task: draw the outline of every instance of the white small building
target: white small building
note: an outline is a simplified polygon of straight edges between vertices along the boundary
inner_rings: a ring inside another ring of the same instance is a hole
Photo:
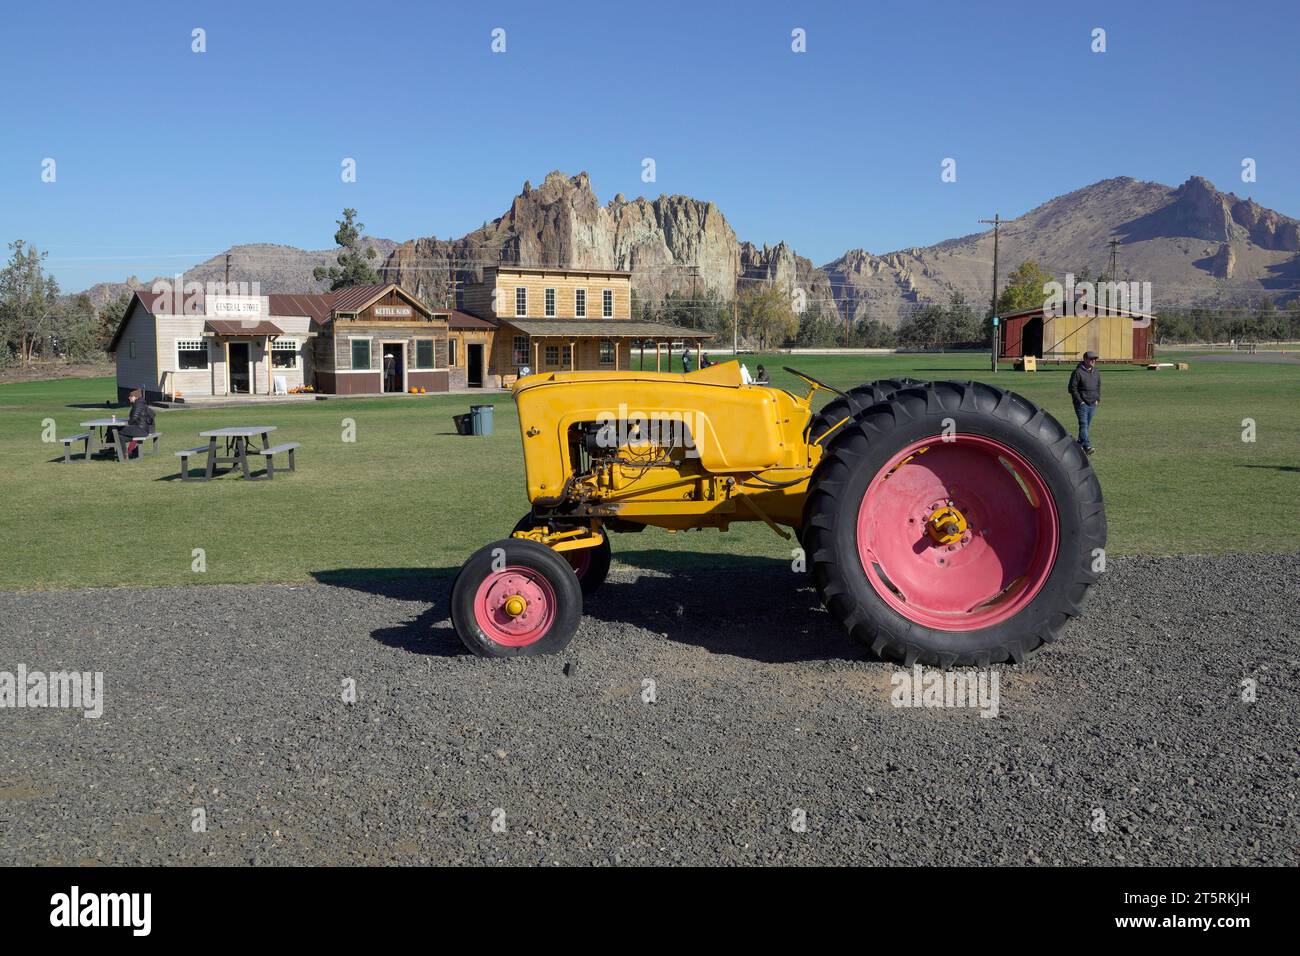
[[[193,294],[179,299],[170,292],[153,292],[136,290],[108,349],[116,358],[118,400],[140,387],[152,401],[245,395],[267,395],[311,383],[312,338],[318,333],[312,322],[322,317],[307,313],[319,310],[321,296],[270,295],[266,296]]]

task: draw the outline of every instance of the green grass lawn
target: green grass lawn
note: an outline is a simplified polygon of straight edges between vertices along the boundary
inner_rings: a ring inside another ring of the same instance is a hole
[[[0,589],[120,585],[305,581],[343,574],[408,574],[455,568],[474,549],[507,533],[526,508],[516,412],[508,395],[476,398],[496,404],[495,435],[485,440],[455,436],[450,415],[466,410],[471,398],[461,395],[323,401],[291,405],[162,412],[163,454],[123,466],[109,461],[59,464],[60,447],[41,443],[42,420],[53,417],[60,435],[80,431],[77,423],[105,413],[72,405],[102,402],[115,392],[109,378],[0,385],[0,486],[4,507]],[[1190,371],[1105,368],[1103,403],[1093,424],[1095,463],[1106,497],[1112,554],[1150,554],[1293,551],[1300,487],[1300,366],[1215,363],[1196,355]],[[886,355],[878,356],[745,356],[751,369],[763,361],[777,386],[802,389],[780,366],[789,363],[839,388],[882,377],[982,379],[1020,392],[1075,428],[1066,388],[1069,367],[992,375],[978,356]],[[301,441],[298,472],[251,484],[231,475],[208,483],[176,481],[176,449],[199,444],[198,431],[234,424],[275,424],[277,440]],[[615,559],[643,567],[689,562],[725,563],[724,554],[788,559],[791,545],[755,522],[723,534],[711,531],[673,535],[654,530],[613,538]],[[193,548],[206,551],[206,573],[191,571]],[[356,443],[342,442],[342,421],[356,420]],[[1244,418],[1255,419],[1258,440],[1242,442]]]

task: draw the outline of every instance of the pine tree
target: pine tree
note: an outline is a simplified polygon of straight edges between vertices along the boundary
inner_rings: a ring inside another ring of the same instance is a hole
[[[346,207],[343,211],[343,219],[336,221],[339,227],[334,236],[335,242],[342,249],[337,258],[338,266],[318,267],[312,273],[318,281],[330,280],[330,291],[356,285],[376,284],[381,280],[368,261],[376,256],[375,248],[367,246],[362,250],[362,235],[366,226],[354,221],[358,210]]]

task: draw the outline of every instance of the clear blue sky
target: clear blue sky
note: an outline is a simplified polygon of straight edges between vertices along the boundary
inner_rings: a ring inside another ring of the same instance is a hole
[[[1193,173],[1289,215],[1300,215],[1299,14],[1295,3],[865,3],[440,3],[46,2],[7,4],[0,35],[7,90],[0,132],[0,239],[25,238],[50,251],[50,265],[67,292],[104,280],[172,273],[238,242],[269,242],[326,248],[341,207],[356,206],[371,234],[400,240],[424,235],[458,236],[503,213],[526,178],[536,184],[551,170],[588,171],[599,198],[680,193],[717,202],[742,240],[787,243],[819,265],[856,246],[878,253],[977,231],[979,217],[1016,214],[1059,194],[1116,174],[1178,185]],[[1258,182],[1240,182],[1242,157],[1258,161]],[[939,182],[943,158],[957,159],[957,183]],[[340,182],[342,158],[357,159],[357,183]],[[1092,28],[1107,30],[1107,53],[1090,52]],[[791,52],[791,29],[807,30],[807,53]],[[507,53],[492,54],[490,31],[505,28]],[[191,53],[193,28],[206,29],[207,53]],[[641,182],[642,158],[656,159],[657,182]],[[57,183],[40,181],[45,157],[57,161]]]

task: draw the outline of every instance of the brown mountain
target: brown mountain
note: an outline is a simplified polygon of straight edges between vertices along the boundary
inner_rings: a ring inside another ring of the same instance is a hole
[[[325,291],[325,285],[315,281],[312,274],[315,267],[335,264],[338,248],[310,251],[290,246],[269,244],[245,244],[231,247],[228,251],[231,255],[230,279],[234,282],[259,283],[262,294]],[[143,281],[134,275],[119,283],[100,283],[85,290],[97,309],[124,293],[142,288],[148,289],[157,281],[173,281],[175,277],[166,275]],[[202,282],[219,281],[225,278],[226,252],[184,270],[184,280]],[[376,249],[376,257],[371,261],[378,269],[398,244],[390,240],[367,237],[364,241]]]
[[[1035,259],[1050,273],[1100,274],[1108,267],[1110,239],[1118,239],[1119,277],[1152,283],[1153,306],[1242,303],[1266,294],[1278,301],[1295,298],[1300,286],[1300,222],[1218,190],[1204,178],[1194,176],[1178,188],[1122,177],[1109,179],[1059,197],[1022,214],[1001,229],[999,254],[1002,276],[1024,259]],[[927,301],[945,302],[956,290],[981,307],[991,294],[992,232],[988,231],[922,248],[913,248],[878,256],[856,249],[825,265],[841,312],[856,318],[866,314],[887,319]]]
[[[496,263],[630,269],[637,294],[650,301],[672,291],[698,296],[710,293],[728,299],[751,282],[802,290],[807,304],[857,320],[869,316],[892,325],[922,302],[946,303],[955,291],[980,308],[990,296],[992,232],[982,232],[932,245],[875,255],[856,248],[819,268],[783,243],[760,247],[739,240],[720,209],[710,202],[679,195],[629,199],[620,194],[602,206],[584,172],[572,177],[552,171],[537,188],[527,182],[503,215],[459,239],[417,238],[400,244],[372,239],[381,273],[436,304],[447,304],[454,284],[481,278],[483,268]],[[1001,231],[1000,260],[1002,277],[1024,259],[1035,258],[1050,273],[1100,274],[1107,266],[1110,239],[1119,239],[1120,277],[1152,282],[1154,306],[1242,303],[1267,294],[1279,302],[1296,298],[1300,287],[1300,222],[1218,189],[1198,176],[1177,188],[1121,177],[1102,181],[1056,198],[1018,216]],[[319,287],[310,274],[315,266],[332,263],[336,250],[303,251],[289,246],[253,245],[233,247],[232,279],[260,282],[264,292],[314,291]],[[224,272],[224,254],[186,270],[188,280],[220,279]],[[89,290],[98,304],[139,282],[104,284]]]

